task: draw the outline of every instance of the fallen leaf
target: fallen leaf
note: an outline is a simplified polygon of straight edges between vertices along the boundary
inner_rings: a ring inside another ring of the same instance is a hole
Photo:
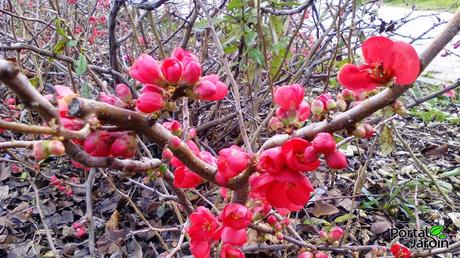
[[[114,210],[110,218],[107,222],[105,226],[106,227],[106,231],[111,231],[116,230],[118,229],[119,219],[120,216],[119,215],[118,210]]]
[[[392,224],[389,221],[385,220],[379,220],[371,224],[371,226],[370,231],[375,235],[381,234],[392,228]]]
[[[312,210],[312,214],[316,217],[325,216],[329,216],[337,213],[340,211],[336,207],[330,204],[323,202],[316,202],[314,207]]]
[[[448,150],[448,145],[444,145],[440,146],[433,145],[426,148],[422,149],[422,154],[426,156],[432,156],[439,157],[445,155]]]

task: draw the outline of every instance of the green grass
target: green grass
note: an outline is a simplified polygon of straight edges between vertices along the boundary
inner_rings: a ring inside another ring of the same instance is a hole
[[[460,0],[384,0],[384,4],[385,3],[401,6],[409,6],[409,7],[414,5],[420,9],[425,9],[429,10],[436,9],[436,10],[449,8],[450,11],[454,11],[458,8],[460,7]]]

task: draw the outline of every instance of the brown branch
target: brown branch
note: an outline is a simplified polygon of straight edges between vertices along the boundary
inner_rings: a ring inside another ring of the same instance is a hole
[[[157,159],[146,159],[141,161],[124,159],[119,159],[108,157],[93,157],[81,150],[74,144],[68,140],[63,141],[65,147],[66,153],[72,159],[76,161],[86,167],[91,167],[110,168],[124,171],[135,172],[144,172],[148,170],[158,168],[162,164],[161,160]]]
[[[8,142],[0,142],[0,149],[17,148],[29,148],[33,146],[36,142],[40,142],[38,141],[10,141]]]
[[[90,132],[90,127],[88,123],[85,127],[79,131],[74,131],[63,128],[53,128],[44,126],[30,125],[21,123],[13,122],[8,122],[0,119],[0,128],[17,132],[37,134],[44,135],[50,135],[59,137],[63,137],[66,139],[85,139]]]
[[[116,18],[119,11],[125,1],[126,0],[114,0],[116,1],[112,1],[112,5],[110,9],[109,17],[108,22],[108,31],[109,49],[110,67],[111,65],[112,69],[118,72],[120,71],[118,61],[117,54],[118,44],[116,38],[116,24],[117,20]],[[120,76],[114,74],[114,78],[115,82],[114,86],[121,81],[118,77]]]

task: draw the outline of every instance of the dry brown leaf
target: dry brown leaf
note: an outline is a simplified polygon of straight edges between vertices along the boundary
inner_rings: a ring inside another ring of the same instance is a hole
[[[372,224],[370,229],[373,234],[376,235],[381,234],[388,230],[392,228],[392,223],[387,220],[383,219],[385,220],[379,220],[373,223]]]
[[[448,149],[448,145],[444,145],[440,146],[433,145],[426,148],[425,148],[421,151],[423,155],[428,156],[433,156],[437,157],[442,156],[447,153]]]
[[[324,216],[329,216],[338,213],[339,211],[336,207],[330,204],[323,202],[316,202],[314,208],[312,209],[312,213],[315,217]]]
[[[115,209],[110,218],[107,222],[105,226],[106,227],[106,231],[109,231],[118,230],[118,228],[120,216],[117,210],[116,211]]]

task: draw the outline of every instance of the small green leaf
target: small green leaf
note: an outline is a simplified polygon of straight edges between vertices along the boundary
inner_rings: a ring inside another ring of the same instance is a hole
[[[40,81],[39,77],[34,77],[30,79],[29,78],[30,83],[35,87],[37,87]]]
[[[460,167],[458,168],[457,168],[453,170],[445,172],[440,175],[442,177],[448,177],[459,176],[460,174]]]
[[[255,61],[260,65],[262,66],[264,63],[264,58],[261,52],[256,48],[251,48],[248,52],[249,57]]]
[[[165,174],[165,173],[167,170],[167,165],[165,164],[161,164],[159,168],[159,170],[161,174]]]
[[[69,47],[73,47],[77,46],[78,42],[75,40],[69,40],[71,41],[67,41],[66,46]]]
[[[242,0],[231,0],[227,5],[227,10],[240,9],[243,7],[243,3]]]
[[[68,38],[69,37],[66,32],[62,27],[63,20],[59,19],[58,18],[55,22],[56,30],[57,33],[65,38]]]
[[[56,54],[62,54],[68,40],[66,38],[64,39],[59,40],[53,48],[53,53]]]
[[[88,65],[88,63],[86,58],[81,52],[79,56],[79,57],[74,63],[74,68],[77,75],[82,75],[86,72]]]
[[[321,219],[313,217],[306,219],[303,223],[304,225],[308,225],[323,226],[321,225],[329,226],[331,225],[328,221]]]
[[[440,235],[445,227],[443,226],[432,226],[430,229],[430,233],[433,237],[434,236]]]
[[[88,83],[85,82],[82,86],[80,92],[82,97],[86,98],[90,98],[90,89]]]
[[[201,30],[208,28],[209,28],[209,23],[207,19],[204,19],[200,21],[195,23],[194,25],[194,29]],[[224,18],[222,17],[213,17],[215,18],[211,18],[211,21],[214,26],[218,24],[223,21],[224,21]]]
[[[334,222],[337,223],[342,223],[346,222],[350,219],[354,219],[356,216],[352,214],[346,213],[348,214],[345,214],[334,219]]]
[[[439,237],[437,238],[441,239],[445,239],[447,236],[445,234],[441,234],[437,236]]]
[[[254,31],[248,31],[250,32],[245,32],[244,35],[246,45],[248,48],[252,46],[254,44],[255,40],[257,37],[257,33]]]

